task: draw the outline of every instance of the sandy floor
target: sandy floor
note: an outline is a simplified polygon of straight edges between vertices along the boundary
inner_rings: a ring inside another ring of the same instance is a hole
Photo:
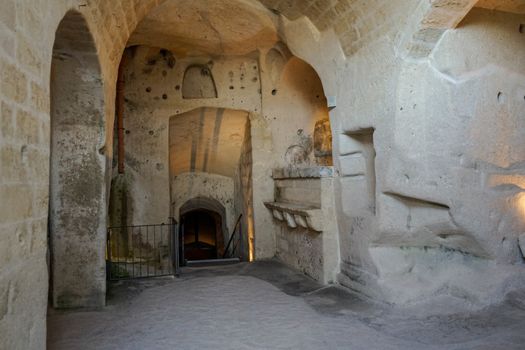
[[[343,289],[334,287],[325,288],[276,262],[262,262],[249,265],[242,264],[226,267],[187,269],[180,279],[165,278],[113,284],[108,299],[108,307],[99,311],[50,312],[48,327],[48,345],[49,349],[223,349],[486,349],[525,349],[525,293],[513,295],[504,304],[475,313],[467,312],[429,316],[428,309],[394,309],[360,300]]]

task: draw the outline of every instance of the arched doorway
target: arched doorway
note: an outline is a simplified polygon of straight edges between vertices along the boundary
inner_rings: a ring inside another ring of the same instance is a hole
[[[84,17],[79,12],[69,11],[58,26],[54,45],[50,80],[51,100],[51,140],[49,197],[49,208],[50,300],[54,308],[90,307],[105,305],[106,282],[105,277],[105,236],[106,232],[105,207],[105,158],[104,147],[105,137],[103,85],[96,47]]]
[[[201,197],[197,197],[189,200],[179,208],[181,235],[181,252],[180,256],[183,264],[187,261],[206,260],[222,258],[225,250],[225,239],[228,235],[228,227],[226,221],[226,209],[220,202],[211,198]]]
[[[182,215],[181,220],[184,226],[183,234],[184,250],[184,259],[189,261],[200,260],[207,260],[220,258],[219,251],[224,251],[222,236],[222,218],[218,213],[203,209],[197,209]]]

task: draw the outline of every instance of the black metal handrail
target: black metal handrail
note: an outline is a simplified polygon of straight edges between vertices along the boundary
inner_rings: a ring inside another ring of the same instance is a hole
[[[240,214],[235,225],[227,245],[223,255],[223,259],[228,257],[228,253],[232,244],[233,243],[233,248],[230,257],[234,257],[236,249],[237,249],[237,245],[233,242],[237,232],[239,237],[238,241],[241,246],[242,246],[242,225],[239,225],[241,221],[241,217],[244,215]],[[242,248],[241,250],[241,255],[242,253]],[[239,228],[239,230],[236,229]]]

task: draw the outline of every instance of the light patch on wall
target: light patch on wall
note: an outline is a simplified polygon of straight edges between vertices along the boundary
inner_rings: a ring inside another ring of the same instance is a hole
[[[233,177],[239,160],[245,132],[245,126],[248,115],[245,111],[211,108],[201,108],[170,118],[170,173],[174,176],[187,172],[206,172]]]
[[[520,217],[523,222],[525,222],[525,192],[520,192],[515,198],[516,208],[518,216]]]
[[[252,206],[248,206],[247,211],[247,218],[248,234],[249,256],[249,262],[253,262],[254,260],[254,238],[255,234],[254,233],[254,223],[253,210]]]
[[[488,186],[492,188],[503,186],[513,185],[525,190],[525,175],[505,175],[497,174],[495,175],[491,175],[488,180]]]

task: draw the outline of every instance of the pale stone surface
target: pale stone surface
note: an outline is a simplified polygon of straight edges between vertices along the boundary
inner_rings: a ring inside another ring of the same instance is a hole
[[[271,47],[278,41],[274,19],[275,15],[258,2],[218,0],[211,2],[203,0],[194,0],[191,6],[184,6],[184,0],[167,0],[151,12],[139,25],[129,40],[130,45],[139,45],[160,46],[171,50],[181,56],[188,55],[192,56],[205,55],[220,55],[231,56],[248,54],[260,48]],[[177,20],[173,21],[172,13],[177,13]]]
[[[265,202],[266,207],[271,211],[273,216],[279,223],[276,236],[277,241],[276,254],[281,260],[317,280],[326,284],[335,282],[339,268],[338,241],[339,243],[336,219],[335,204],[333,194],[334,189],[333,168],[329,167],[321,167],[303,168],[290,167],[272,169],[275,185],[275,202]]]
[[[479,0],[476,4],[477,7],[500,11],[505,11],[514,13],[525,14],[525,4],[520,0]]]
[[[285,63],[292,55],[310,64],[318,75],[325,94],[338,103],[329,113],[334,137],[334,166],[339,170],[347,154],[345,138],[372,128],[376,157],[365,156],[371,147],[359,149],[367,163],[355,171],[348,163],[344,174],[333,182],[340,250],[323,253],[340,258],[340,282],[367,295],[395,302],[406,302],[455,294],[479,306],[496,301],[522,281],[523,261],[517,239],[524,230],[523,209],[523,107],[523,7],[520,1],[478,1],[478,7],[466,14],[455,7],[467,1],[371,0],[304,0],[243,0],[238,7],[249,7],[257,19],[271,19]],[[95,288],[98,305],[102,302],[104,235],[112,173],[115,85],[118,66],[123,50],[135,28],[162,0],[107,1],[45,0],[28,1],[0,0],[0,24],[1,120],[0,143],[1,243],[0,286],[9,289],[0,310],[8,310],[0,320],[0,348],[40,349],[44,347],[47,297],[46,248],[50,162],[50,82],[55,30],[68,10],[78,10],[84,17],[93,42],[71,37],[81,51],[89,47],[101,65],[95,86],[87,95],[103,96],[104,104],[100,110],[87,96],[79,96],[70,107],[93,108],[88,116],[100,116],[97,133],[80,132],[76,146],[85,147],[84,138],[93,140],[85,150],[97,162],[88,175],[97,174],[97,201],[80,214],[93,213],[93,240],[70,240],[73,249],[94,248],[83,262],[89,279],[74,275],[90,285],[81,292]],[[262,202],[274,200],[271,168],[285,164],[284,154],[300,128],[308,135],[315,120],[308,115],[314,110],[321,110],[321,102],[296,106],[295,112],[280,107],[302,98],[296,93],[309,85],[320,91],[318,84],[290,79],[291,92],[277,85],[272,67],[282,67],[290,73],[307,72],[298,65],[267,65],[266,49],[242,61],[259,63],[261,95],[249,93],[252,99],[229,100],[241,95],[238,88],[208,106],[250,110],[250,147],[243,147],[236,184],[245,196],[235,206],[251,219],[244,223],[257,257],[273,257],[277,244],[273,215]],[[160,103],[154,108],[167,118],[196,107],[181,100],[170,106],[176,85],[162,82],[162,70],[149,80],[172,89],[156,93]],[[494,286],[478,293],[479,284],[453,277],[458,270]],[[156,194],[166,210],[153,209],[164,219],[169,213],[169,191]],[[441,23],[452,24],[463,18],[454,31],[424,26]],[[423,284],[439,264],[439,276],[426,290]],[[179,59],[178,82],[192,57]],[[403,54],[403,44],[415,38],[416,43],[408,55]],[[85,82],[93,78],[83,70],[77,72]],[[274,11],[254,14],[261,4]],[[426,11],[431,4],[442,6],[436,13]],[[201,56],[200,64],[207,64],[211,57]],[[72,193],[73,200],[82,198],[83,193]],[[398,270],[388,258],[396,259]],[[230,91],[227,77],[224,91]],[[272,99],[282,101],[271,107]],[[249,148],[258,150],[249,156]]]
[[[359,102],[371,91],[362,88],[362,82],[355,85],[357,104],[337,107],[353,109],[355,118],[341,119],[342,130],[354,130],[358,127],[375,127],[374,140],[376,150],[377,200],[377,216],[368,221],[348,204],[347,198],[361,196],[346,183],[341,183],[342,194],[338,200],[342,211],[350,216],[350,220],[340,220],[340,232],[352,232],[352,236],[341,235],[342,271],[340,282],[381,299],[378,291],[387,292],[389,301],[408,293],[407,289],[398,293],[384,285],[391,283],[394,287],[396,278],[411,280],[410,290],[418,291],[408,299],[460,290],[464,298],[480,306],[501,298],[505,290],[485,288],[486,295],[478,295],[478,286],[470,280],[465,279],[453,288],[449,288],[459,267],[481,280],[492,280],[495,285],[520,285],[523,267],[515,242],[522,224],[521,189],[518,178],[521,146],[514,146],[521,132],[516,106],[523,103],[521,96],[506,91],[521,91],[521,84],[516,80],[521,74],[522,66],[514,62],[516,50],[523,50],[523,44],[510,44],[513,54],[501,46],[501,50],[493,50],[502,42],[521,40],[519,16],[475,9],[464,20],[460,28],[446,33],[435,49],[429,61],[419,63],[388,60],[374,67],[364,79],[381,79],[385,93],[390,89],[397,91],[398,101],[392,105],[387,95],[373,97],[386,102],[379,107]],[[392,272],[387,283],[383,278],[384,269],[395,266],[390,259],[370,261],[367,251],[375,256],[384,254],[388,250],[404,256],[414,254],[414,266],[405,272]],[[439,264],[442,277],[439,287],[428,293],[418,279],[424,280],[435,257],[434,265]],[[490,127],[496,115],[511,126],[513,137],[508,129]],[[449,248],[459,255],[466,254],[459,264],[448,264]],[[383,41],[370,48],[379,57],[391,44]],[[357,55],[350,59],[358,67],[366,57]],[[500,268],[505,263],[506,274],[490,272]],[[366,121],[360,115],[375,116]],[[428,249],[428,255],[416,248]],[[390,118],[382,118],[386,110]],[[379,280],[382,286],[372,287]],[[383,251],[371,247],[385,247]],[[349,84],[344,90],[353,90]],[[466,56],[474,58],[470,63]]]
[[[106,265],[105,260],[106,218],[104,214],[106,205],[104,177],[105,157],[99,150],[103,147],[104,107],[101,73],[95,46],[80,13],[71,13],[60,23],[53,53],[51,84],[51,151],[49,190],[49,222],[51,289],[52,306],[59,308],[86,307],[97,307],[105,305],[105,277]],[[17,127],[25,131],[26,137],[20,139],[29,144],[38,144],[38,129],[32,118],[26,114],[18,114]]]
[[[452,314],[443,314],[443,305],[449,301],[427,305],[422,304],[412,308],[392,308],[365,301],[337,287],[323,287],[277,263],[260,262],[252,265],[204,270],[187,270],[182,279],[135,282],[115,286],[116,299],[110,301],[112,306],[109,310],[53,314],[50,318],[49,349],[162,349],[171,348],[194,349],[270,349],[278,348],[301,349],[458,349],[522,349],[525,337],[523,333],[525,308],[523,292],[510,296],[506,302],[479,312],[471,312],[456,304]]]

